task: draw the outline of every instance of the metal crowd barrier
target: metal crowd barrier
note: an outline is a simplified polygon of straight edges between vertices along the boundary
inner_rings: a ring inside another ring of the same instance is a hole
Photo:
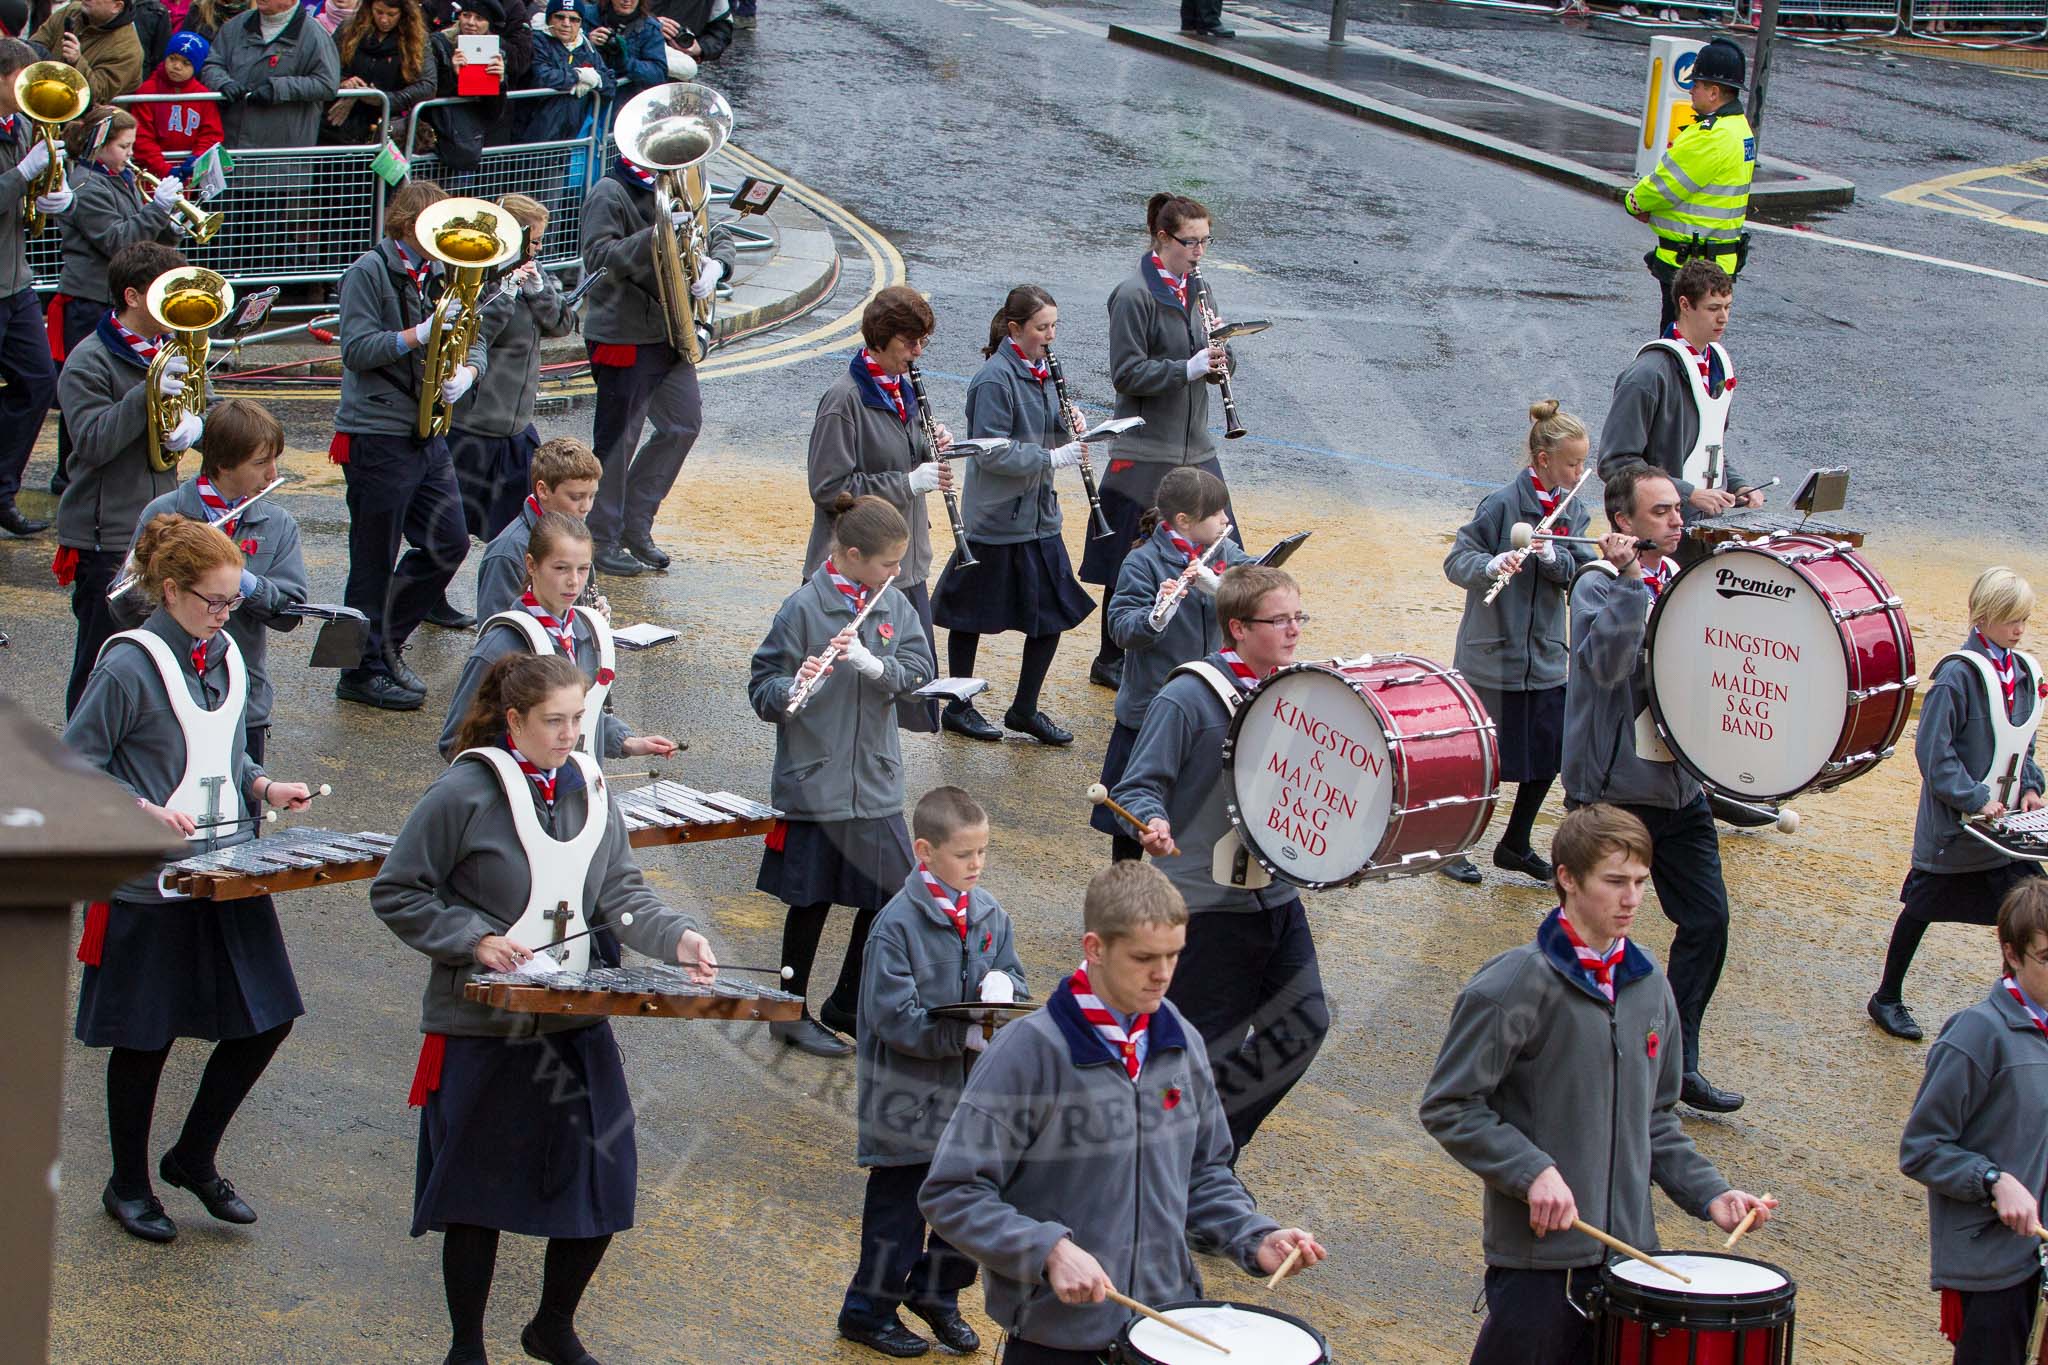
[[[452,195],[496,199],[508,193],[525,194],[546,206],[550,215],[539,260],[544,267],[560,269],[579,262],[580,211],[589,185],[604,174],[608,163],[595,155],[596,145],[606,136],[608,120],[592,119],[589,134],[572,140],[486,146],[478,166],[468,171],[452,171],[433,153],[415,151],[423,114],[430,109],[477,102],[467,96],[426,100],[414,107],[406,132],[405,152],[414,177],[434,181]],[[561,92],[550,90],[515,91],[504,97],[512,101],[559,97]],[[603,100],[594,95],[582,103],[603,113]]]
[[[1913,36],[1973,46],[1979,40],[2023,41],[2048,39],[2048,7],[2039,0],[1909,0],[1907,26]],[[1986,42],[1986,47],[2005,44]]]

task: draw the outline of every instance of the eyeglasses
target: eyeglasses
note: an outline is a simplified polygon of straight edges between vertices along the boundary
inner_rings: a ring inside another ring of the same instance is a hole
[[[191,595],[203,603],[211,615],[228,615],[245,603],[246,598],[240,594],[230,598],[216,598],[194,591]]]
[[[1280,615],[1268,618],[1248,618],[1252,623],[1270,626],[1280,630],[1290,624],[1301,628],[1310,622],[1311,616],[1303,611],[1292,614]]]
[[[1185,238],[1177,236],[1173,239],[1183,247],[1192,250],[1210,247],[1216,239],[1212,235],[1199,238]]]

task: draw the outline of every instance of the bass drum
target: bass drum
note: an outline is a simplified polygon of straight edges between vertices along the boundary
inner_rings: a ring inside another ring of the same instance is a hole
[[[1270,874],[1306,889],[1323,889],[1378,878],[1432,871],[1475,844],[1492,820],[1499,768],[1494,722],[1462,675],[1422,657],[1394,654],[1349,660],[1294,664],[1263,680],[1237,708],[1222,751],[1229,815],[1247,849]]]
[[[1915,687],[1913,642],[1901,603],[1875,568],[1853,547],[1812,535],[1784,534],[1725,545],[1679,572],[1652,610],[1647,633],[1649,702],[1657,728],[1676,761],[1711,788],[1742,800],[1774,801],[1852,781],[1891,755],[1910,714]]]

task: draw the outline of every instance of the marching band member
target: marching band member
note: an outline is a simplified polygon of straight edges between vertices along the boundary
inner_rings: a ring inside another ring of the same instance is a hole
[[[0,528],[13,536],[31,536],[48,528],[49,523],[29,520],[15,506],[25,469],[57,389],[57,374],[48,343],[46,322],[26,258],[25,210],[28,189],[50,165],[51,153],[32,121],[21,113],[13,94],[16,75],[41,58],[35,48],[17,38],[0,38],[0,377],[6,381],[0,388]],[[46,215],[65,215],[73,205],[73,192],[61,184],[57,192],[37,197],[33,207]]]
[[[1026,636],[1017,690],[1004,718],[1004,726],[1052,747],[1072,744],[1073,735],[1039,710],[1039,696],[1062,634],[1084,620],[1096,605],[1076,580],[1061,532],[1062,518],[1054,481],[1055,472],[1077,465],[1085,452],[1063,416],[1045,359],[1056,334],[1057,307],[1046,290],[1028,284],[1012,289],[992,321],[984,364],[967,387],[966,412],[970,436],[1008,439],[1002,451],[969,460],[962,496],[963,519],[977,564],[961,570],[957,550],[943,572],[931,605],[934,620],[948,629],[948,672],[955,677],[972,677],[981,635],[1015,630]],[[966,701],[947,704],[942,715],[943,728],[978,740],[999,741],[1003,734]]]
[[[1931,1221],[1932,1285],[1941,1295],[1941,1329],[1954,1345],[1953,1365],[2018,1365],[2036,1357],[2026,1349],[2041,1300],[2042,1271],[2039,1259],[2040,1193],[2048,1183],[2048,1138],[2039,1119],[2048,1101],[2048,946],[2048,882],[2032,878],[2010,886],[1997,912],[1997,936],[2005,974],[1984,1000],[1952,1016],[1929,1051],[1925,1076],[1907,1121],[1900,1148],[1900,1170],[1927,1187]]]
[[[604,272],[589,289],[582,320],[597,396],[592,442],[605,474],[589,523],[597,542],[595,566],[606,575],[635,576],[645,568],[666,571],[671,557],[653,542],[652,523],[702,429],[702,403],[696,367],[670,344],[656,273],[664,267],[658,256],[656,175],[622,156],[591,189],[582,206],[580,252],[586,270]],[[714,230],[704,247],[696,279],[688,283],[691,301],[710,298],[719,282],[734,275],[737,258],[725,230]],[[633,21],[660,52],[662,43],[651,19]],[[644,0],[609,0],[644,16]],[[635,453],[642,426],[651,420],[653,431]],[[688,210],[671,208],[672,225],[680,227]],[[621,100],[639,91],[621,81]]]
[[[1010,917],[981,885],[989,848],[990,824],[984,808],[958,786],[940,786],[924,794],[912,814],[916,867],[875,921],[863,960],[857,1066],[858,1160],[869,1171],[861,1223],[861,1257],[837,1321],[841,1336],[900,1358],[923,1353],[928,1345],[897,1317],[903,1305],[927,1324],[946,1350],[966,1355],[979,1351],[979,1337],[958,1311],[958,1293],[974,1281],[974,1264],[927,1230],[917,1199],[942,1131],[953,1113],[974,1052],[983,1045],[979,1026],[933,1016],[931,1007],[975,1000],[1024,998],[1026,985]]]
[[[433,182],[411,181],[393,195],[385,208],[385,238],[345,270],[339,288],[342,383],[330,458],[343,466],[349,521],[349,565],[343,601],[366,616],[371,630],[359,665],[340,672],[336,698],[387,710],[414,711],[425,702],[426,685],[403,660],[402,652],[414,631],[439,604],[469,550],[461,498],[446,437],[417,435],[419,406],[435,310],[449,323],[461,314],[460,300],[442,296],[443,265],[424,250],[413,231],[420,212],[448,196]],[[487,370],[487,347],[481,334],[441,386],[440,401],[457,404]]]
[[[864,347],[820,398],[809,440],[806,472],[814,508],[813,526],[805,554],[805,574],[813,575],[833,545],[834,509],[841,494],[878,496],[899,511],[908,526],[909,539],[897,589],[911,601],[929,642],[935,639],[933,611],[927,587],[932,555],[925,495],[954,487],[952,464],[937,457],[952,445],[949,429],[937,423],[938,449],[928,441],[907,370],[921,355],[937,323],[927,301],[907,284],[884,287],[864,308],[861,325]],[[920,734],[939,729],[937,704],[913,700],[898,709],[902,728]]]
[[[66,700],[67,714],[76,707],[103,645],[117,629],[106,595],[127,558],[142,508],[177,485],[176,468],[157,470],[149,457],[149,367],[164,339],[164,323],[150,314],[145,301],[150,284],[161,274],[185,266],[185,258],[169,246],[144,241],[123,249],[108,266],[109,291],[120,301],[117,309],[103,313],[94,331],[69,350],[58,386],[73,442],[71,479],[59,501],[58,550],[52,566],[59,583],[73,588],[72,609],[78,627]],[[187,413],[164,439],[165,450],[176,455],[190,448],[203,433],[203,421]],[[163,397],[180,395],[186,383],[204,383],[204,376],[190,376],[182,354],[168,360],[161,386]]]
[[[805,585],[785,599],[752,659],[749,699],[757,716],[777,727],[771,802],[786,814],[768,837],[756,886],[788,905],[781,962],[793,973],[785,988],[803,997],[830,908],[838,903],[858,912],[836,986],[820,1010],[826,1028],[810,1016],[770,1025],[775,1038],[815,1055],[838,1058],[853,1050],[829,1030],[854,1033],[864,947],[877,914],[912,870],[912,849],[903,819],[904,791],[896,703],[933,679],[934,663],[928,636],[908,595],[886,584],[905,570],[912,534],[900,513],[881,497],[840,494],[834,513],[831,550]],[[801,685],[811,690],[800,710],[790,711],[792,690]],[[864,609],[870,614],[856,635],[852,622]],[[839,653],[834,664],[820,658],[829,645]]]
[[[307,600],[307,577],[297,519],[272,496],[224,522],[220,528],[245,556],[239,590],[243,603],[228,619],[225,629],[239,648],[248,678],[245,724],[247,752],[254,763],[264,763],[275,693],[267,667],[268,633],[294,630],[301,619],[282,610]],[[160,514],[174,513],[202,523],[234,509],[276,480],[285,437],[278,420],[256,401],[231,397],[209,408],[200,469],[194,478],[148,504],[137,523],[137,534]]]
[[[515,606],[486,619],[455,687],[439,747],[443,758],[452,761],[462,749],[461,732],[483,678],[499,659],[518,653],[560,654],[576,665],[589,683],[578,741],[579,751],[601,757],[672,756],[678,746],[664,735],[636,736],[628,725],[603,705],[614,679],[611,631],[601,612],[574,605],[589,580],[592,548],[591,534],[582,523],[560,513],[547,513],[534,525],[526,555],[526,586]]]
[[[2039,722],[2043,680],[2034,659],[2018,649],[2035,600],[2032,585],[2008,568],[1994,567],[1977,576],[1968,600],[1971,629],[1959,651],[1939,660],[1921,697],[1914,752],[1922,777],[1911,861],[1880,984],[1866,1010],[1885,1033],[1915,1042],[1925,1035],[1901,997],[1904,978],[1930,923],[1992,924],[2007,893],[2017,884],[2040,874],[2040,864],[2006,857],[1964,831],[1963,820],[2042,808],[2044,779],[2034,757],[2034,734]],[[2018,761],[2008,774],[2000,760]]]
[[[1159,480],[1172,468],[1193,465],[1221,479],[1215,442],[1208,428],[1209,388],[1232,362],[1223,344],[1210,344],[1190,275],[1198,266],[1212,240],[1210,212],[1200,202],[1184,196],[1159,192],[1147,202],[1150,252],[1139,261],[1136,273],[1116,286],[1108,301],[1111,374],[1116,393],[1116,417],[1142,416],[1146,425],[1119,438],[1115,456],[1099,486],[1102,508],[1115,534],[1087,542],[1081,574],[1082,580],[1113,589],[1145,510],[1155,505]],[[1098,655],[1091,666],[1090,680],[1102,686],[1116,688],[1124,664],[1105,612]]]
[[[1572,647],[1567,685],[1563,774],[1568,807],[1607,802],[1637,817],[1649,829],[1653,847],[1649,861],[1661,912],[1677,927],[1667,968],[1683,1028],[1684,1070],[1680,1098],[1690,1107],[1709,1112],[1733,1112],[1745,1097],[1712,1085],[1700,1071],[1700,1035],[1704,1015],[1725,963],[1730,915],[1715,823],[1699,781],[1673,760],[1647,714],[1644,647],[1649,611],[1674,574],[1671,558],[1683,533],[1679,493],[1671,478],[1639,461],[1622,465],[1606,477],[1605,512],[1613,531],[1601,539],[1601,557],[1582,575],[1569,597]],[[1639,552],[1638,538],[1652,542]]]
[[[151,1188],[147,1151],[158,1084],[173,1041],[181,1037],[215,1041],[179,1139],[162,1157],[157,1172],[167,1184],[190,1190],[219,1221],[249,1225],[257,1216],[214,1164],[222,1135],[303,1009],[271,896],[206,903],[202,910],[168,905],[152,876],[89,908],[78,954],[83,964],[75,1035],[87,1046],[109,1048],[107,1094],[112,1173],[102,1197],[105,1210],[131,1235],[153,1242],[171,1242],[178,1230]],[[223,627],[241,601],[242,553],[219,529],[168,514],[145,526],[135,548],[147,594],[160,605],[142,626],[109,641],[63,734],[67,745],[126,788],[144,810],[181,838],[205,840],[203,847],[244,842],[253,835],[248,813],[261,805],[302,810],[310,797],[306,785],[272,781],[244,747],[245,662]]]
[[[542,341],[569,335],[577,329],[576,309],[567,303],[558,281],[537,262],[549,215],[546,206],[526,195],[504,195],[497,204],[520,223],[524,237],[522,261],[501,280],[499,290],[483,308],[480,332],[488,343],[489,365],[482,378],[454,408],[449,445],[463,495],[465,520],[470,534],[488,544],[515,519],[528,492],[531,460],[541,441],[533,421],[540,375]]]
[[[531,532],[542,516],[554,511],[582,522],[593,505],[603,470],[589,446],[571,437],[555,437],[538,446],[529,467],[531,489],[513,520],[489,542],[479,564],[476,595],[478,616],[485,620],[515,606],[527,582],[526,554]]]
[[[1767,1222],[1775,1205],[1732,1188],[1684,1132],[1674,1111],[1681,1083],[1681,1055],[1668,1044],[1684,1027],[1672,990],[1653,960],[1627,937],[1651,874],[1651,835],[1638,818],[1612,805],[1587,805],[1565,816],[1551,845],[1561,903],[1543,920],[1533,941],[1494,957],[1461,989],[1419,1111],[1424,1126],[1452,1157],[1484,1181],[1485,1320],[1470,1358],[1475,1365],[1592,1365],[1596,1326],[1587,1305],[1599,1285],[1606,1249],[1572,1225],[1581,1218],[1638,1247],[1659,1246],[1650,1196],[1652,1180],[1686,1212],[1732,1232],[1752,1209]]]
[[[371,906],[388,928],[432,961],[421,1026],[423,1041],[411,1101],[422,1108],[412,1235],[443,1232],[442,1263],[451,1330],[450,1365],[485,1362],[484,1321],[501,1231],[548,1239],[539,1305],[519,1338],[527,1355],[558,1365],[591,1365],[574,1327],[575,1311],[614,1234],[633,1226],[637,1170],[633,1110],[617,1044],[607,1017],[519,1014],[465,999],[464,986],[476,971],[512,971],[534,955],[508,934],[525,913],[553,905],[561,893],[580,897],[580,917],[593,929],[591,961],[617,965],[617,939],[657,960],[685,965],[700,984],[715,980],[716,956],[688,917],[664,905],[645,884],[628,845],[628,830],[594,758],[575,750],[585,691],[584,675],[559,654],[500,659],[485,675],[458,734],[461,753],[411,812],[370,891]]]
[[[1147,709],[1174,669],[1224,647],[1213,599],[1221,577],[1205,564],[1194,570],[1189,590],[1155,630],[1151,618],[1173,584],[1229,532],[1228,492],[1219,477],[1199,468],[1173,468],[1158,482],[1155,505],[1138,526],[1140,541],[1123,560],[1107,608],[1111,638],[1124,653],[1115,705],[1115,721],[1102,766],[1101,784],[1113,790],[1122,779]],[[1095,807],[1090,826],[1112,837],[1112,861],[1139,858],[1143,846],[1106,806]],[[1252,560],[1232,541],[1220,550],[1223,570]]]
[[[1565,595],[1578,568],[1593,557],[1591,547],[1543,540],[1524,551],[1513,548],[1511,534],[1515,523],[1540,524],[1580,481],[1590,442],[1583,425],[1551,399],[1531,405],[1527,467],[1505,487],[1485,497],[1444,560],[1445,577],[1468,592],[1456,644],[1455,666],[1474,687],[1497,727],[1501,781],[1519,784],[1508,822],[1493,853],[1494,866],[1549,883],[1552,867],[1530,846],[1534,821],[1561,767],[1567,655]],[[1582,535],[1591,515],[1575,498],[1555,528],[1561,534]],[[1480,883],[1481,873],[1463,854],[1442,870],[1467,885]],[[1516,576],[1492,604],[1484,600],[1503,571]]]
[[[1234,1165],[1261,1123],[1309,1068],[1331,1026],[1315,945],[1300,897],[1292,885],[1268,879],[1263,886],[1228,885],[1233,857],[1245,859],[1229,818],[1221,752],[1231,718],[1257,682],[1293,660],[1306,621],[1296,580],[1282,570],[1248,565],[1225,572],[1214,603],[1224,647],[1173,672],[1146,711],[1114,799],[1147,825],[1140,840],[1178,890],[1191,916],[1171,995],[1180,1012],[1201,1032],[1228,1121]]]
[[[1104,1300],[1111,1288],[1150,1305],[1204,1299],[1201,1277],[1184,1244],[1214,1249],[1251,1274],[1272,1275],[1299,1249],[1298,1273],[1327,1256],[1310,1234],[1261,1214],[1231,1167],[1231,1141],[1216,1084],[1199,1048],[1189,1047],[1190,1021],[1168,992],[1190,925],[1189,909],[1172,883],[1151,865],[1121,862],[1095,874],[1085,891],[1082,964],[1054,990],[1045,1007],[1006,1025],[989,1043],[941,1137],[919,1200],[932,1231],[987,1270],[987,1311],[1005,1333],[1004,1365],[1089,1365],[1106,1358],[1129,1314]]]

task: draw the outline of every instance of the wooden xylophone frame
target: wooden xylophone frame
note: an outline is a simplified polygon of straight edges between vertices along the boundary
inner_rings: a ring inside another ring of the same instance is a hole
[[[490,979],[472,979],[465,984],[465,999],[519,1013],[772,1021],[796,1020],[803,1015],[803,998],[777,991],[718,992],[708,989],[702,994],[678,994],[650,991],[550,987],[543,978],[530,983]]]

